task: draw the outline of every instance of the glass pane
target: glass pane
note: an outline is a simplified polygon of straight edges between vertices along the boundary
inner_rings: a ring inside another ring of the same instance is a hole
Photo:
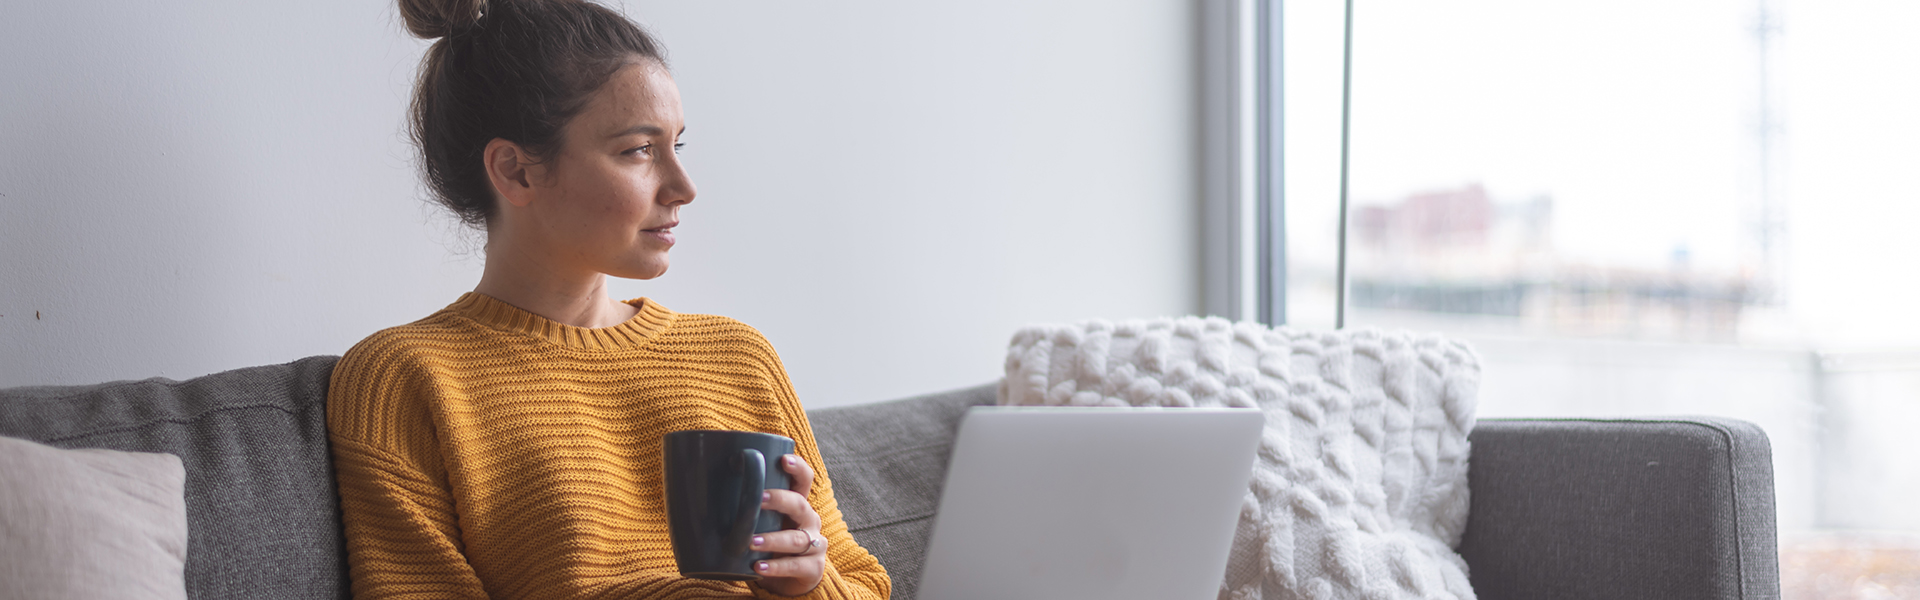
[[[1510,0],[1360,0],[1354,27],[1350,190],[1350,325],[1445,331],[1475,344],[1486,364],[1480,409],[1483,416],[1632,416],[1711,413],[1757,422],[1772,438],[1787,598],[1920,597],[1920,437],[1905,432],[1920,419],[1920,239],[1920,39],[1920,2],[1720,0],[1571,3]],[[1289,26],[1289,65],[1312,62],[1300,80],[1289,73],[1289,110],[1339,97],[1323,72],[1338,69],[1339,21],[1328,27]],[[1289,178],[1326,179],[1326,138],[1303,132],[1289,159]],[[1324,129],[1321,113],[1288,115],[1288,125]],[[1335,211],[1313,216],[1289,227],[1329,228]]]
[[[1341,129],[1342,67],[1344,8],[1340,2],[1283,2],[1283,98],[1284,194],[1288,267],[1287,296],[1287,325],[1317,329],[1334,329],[1336,318]]]

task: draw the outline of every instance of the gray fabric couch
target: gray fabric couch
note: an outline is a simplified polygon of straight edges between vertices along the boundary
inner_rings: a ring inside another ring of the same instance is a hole
[[[1472,435],[1470,522],[1462,546],[1476,592],[1484,599],[1771,599],[1779,597],[1770,452],[1765,434],[1751,424],[1723,418],[1643,420],[1482,420]],[[159,379],[66,387],[0,389],[0,434],[56,445],[174,453],[186,463],[189,542],[186,574],[190,597],[198,599],[342,598],[347,594],[342,535],[325,431],[324,394],[335,357],[319,356],[279,365],[240,369],[180,382]],[[995,401],[992,384],[896,401],[810,411],[811,420],[853,535],[889,568],[897,599],[913,597],[955,430],[967,407]]]

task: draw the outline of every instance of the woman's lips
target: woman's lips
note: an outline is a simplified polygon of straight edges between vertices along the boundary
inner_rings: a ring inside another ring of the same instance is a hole
[[[643,230],[643,232],[668,245],[675,244],[675,237],[672,231],[672,226],[659,228]]]

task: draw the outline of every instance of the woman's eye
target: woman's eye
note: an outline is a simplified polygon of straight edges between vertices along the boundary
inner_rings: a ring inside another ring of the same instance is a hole
[[[650,156],[652,144],[648,144],[629,150],[628,154],[637,154]]]
[[[683,142],[676,142],[673,146],[676,155],[682,152],[686,144]]]

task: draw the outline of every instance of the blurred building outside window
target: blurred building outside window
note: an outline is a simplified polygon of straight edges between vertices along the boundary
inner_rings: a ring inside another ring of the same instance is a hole
[[[1472,343],[1483,356],[1482,416],[1591,417],[1709,414],[1747,419],[1765,427],[1773,443],[1785,599],[1920,598],[1920,434],[1920,265],[1920,34],[1920,3],[1884,0],[1708,0],[1680,3],[1639,0],[1580,4],[1493,0],[1354,0],[1346,326],[1436,330]],[[1330,327],[1336,299],[1343,4],[1291,2],[1284,5],[1287,311],[1292,326]]]

